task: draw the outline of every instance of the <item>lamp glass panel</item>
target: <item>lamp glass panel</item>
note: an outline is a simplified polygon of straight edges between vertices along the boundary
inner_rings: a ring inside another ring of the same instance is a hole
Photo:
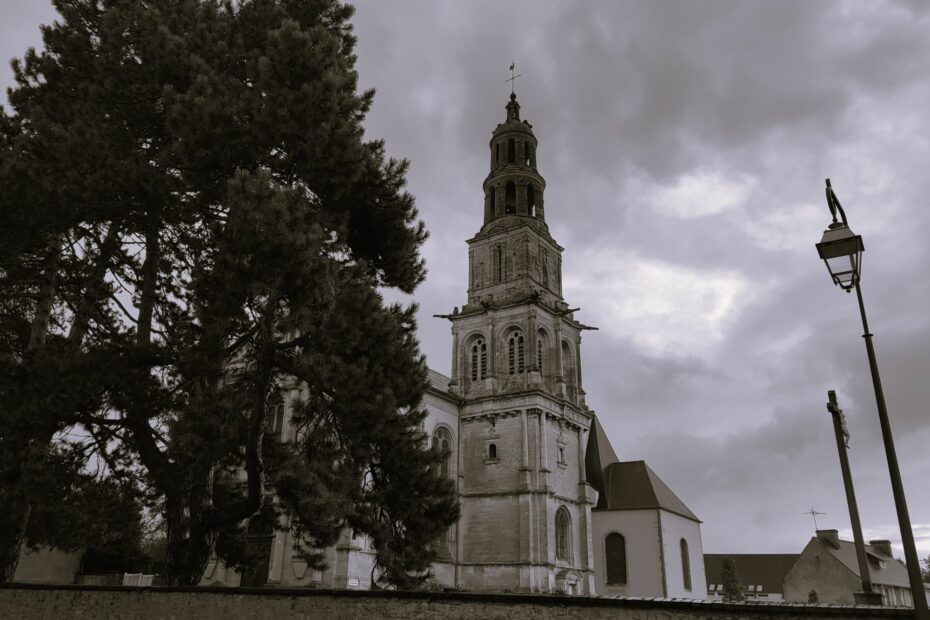
[[[834,257],[824,259],[832,278],[837,285],[848,291],[858,282],[858,274],[860,252],[854,252],[851,254],[846,254]]]
[[[856,265],[855,254],[851,255],[842,255],[837,257],[824,259],[832,275],[835,275],[849,271],[856,271]]]

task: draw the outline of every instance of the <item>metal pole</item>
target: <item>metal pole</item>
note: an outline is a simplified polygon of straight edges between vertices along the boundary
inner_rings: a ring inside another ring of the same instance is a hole
[[[865,309],[859,283],[855,285],[863,327],[863,336],[865,340],[876,399],[878,412],[896,509],[915,610],[915,617],[919,620],[930,620],[930,615],[921,577],[920,568],[898,464],[875,354],[872,342],[872,335],[869,331]]]
[[[846,434],[843,430],[843,415],[837,404],[835,391],[831,390],[827,393],[829,401],[827,407],[832,417],[849,512],[862,584],[862,592],[853,593],[857,604],[882,605],[882,595],[873,592],[868,562],[865,551],[860,521],[847,453]]]

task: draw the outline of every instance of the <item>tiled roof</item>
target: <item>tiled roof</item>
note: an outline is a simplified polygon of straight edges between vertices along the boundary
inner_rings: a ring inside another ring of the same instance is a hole
[[[643,460],[609,464],[603,471],[603,479],[604,493],[601,493],[598,499],[597,509],[608,510],[628,510],[660,508],[698,522],[700,521]]]
[[[723,559],[729,557],[734,561],[738,581],[744,586],[762,586],[762,593],[783,593],[783,581],[785,576],[798,559],[800,554],[710,554],[704,553],[704,557],[706,580],[709,584],[722,584],[722,569]]]
[[[874,546],[866,544],[865,549],[869,560],[869,570],[871,581],[877,584],[909,588],[910,586],[906,567],[897,560],[885,554]],[[811,541],[820,545],[835,557],[859,578],[860,574],[854,541],[838,540],[838,548],[814,536]]]

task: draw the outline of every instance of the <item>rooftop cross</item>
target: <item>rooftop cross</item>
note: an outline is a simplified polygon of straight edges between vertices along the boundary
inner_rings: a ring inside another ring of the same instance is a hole
[[[512,94],[515,94],[514,84],[516,79],[519,77],[522,77],[522,74],[514,74],[515,66],[515,62],[512,61],[512,64],[510,65],[511,77],[504,82],[510,82],[512,87]]]
[[[811,515],[814,521],[815,529],[815,531],[819,529],[816,518],[817,515],[825,515],[828,513],[819,512],[817,511],[812,507],[810,511],[804,513],[802,514],[807,514]]]

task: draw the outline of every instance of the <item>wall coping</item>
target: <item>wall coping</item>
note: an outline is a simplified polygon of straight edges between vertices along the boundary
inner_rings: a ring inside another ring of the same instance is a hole
[[[69,585],[21,583],[0,584],[0,589],[51,591],[65,591],[137,593],[163,594],[180,593],[210,594],[228,596],[299,597],[320,597],[423,600],[439,603],[446,602],[478,602],[511,605],[527,605],[585,607],[647,608],[667,610],[714,611],[750,614],[754,608],[767,616],[778,615],[794,616],[801,612],[810,616],[835,616],[873,618],[878,617],[889,618],[893,617],[914,618],[914,610],[909,608],[889,608],[863,605],[815,604],[803,603],[750,601],[739,603],[703,600],[662,598],[575,596],[536,594],[442,591],[355,590],[303,588],[255,587],[217,587],[213,586],[179,587],[155,586],[150,587]]]

